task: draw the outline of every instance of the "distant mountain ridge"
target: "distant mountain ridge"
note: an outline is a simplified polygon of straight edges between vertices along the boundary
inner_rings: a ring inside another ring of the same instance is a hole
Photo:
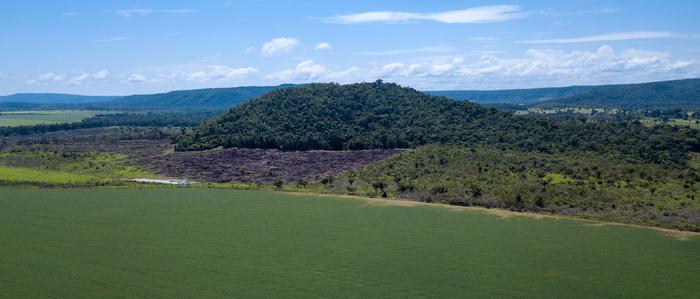
[[[0,103],[4,103],[8,102],[17,103],[46,104],[70,104],[91,103],[108,102],[121,97],[119,96],[91,96],[70,94],[52,93],[19,93],[5,96],[0,96]]]
[[[456,100],[466,100],[480,104],[495,105],[501,104],[543,108],[562,107],[638,109],[660,110],[671,109],[680,109],[700,111],[700,79],[677,80],[632,84],[589,86],[578,86],[526,89],[492,90],[458,90],[422,91],[429,95],[442,96]],[[56,108],[79,109],[104,109],[134,111],[224,111],[280,88],[298,87],[303,85],[284,84],[277,86],[246,86],[226,88],[215,88],[173,91],[164,93],[124,96],[90,96],[49,93],[22,93],[6,96],[0,96],[0,110],[23,109],[51,109]]]
[[[487,91],[467,90],[424,91],[428,94],[447,97],[458,100],[467,100],[482,104],[505,104],[531,106],[544,108],[559,107],[602,108],[635,109],[679,109],[700,110],[700,78],[642,83],[590,86],[578,86],[547,88],[500,90]]]
[[[277,89],[292,87],[296,85],[286,84],[277,86],[247,86],[227,88],[216,88],[172,91],[165,93],[125,96],[114,100],[108,103],[104,106],[111,109],[128,110],[181,110],[204,111],[223,111],[262,95]]]

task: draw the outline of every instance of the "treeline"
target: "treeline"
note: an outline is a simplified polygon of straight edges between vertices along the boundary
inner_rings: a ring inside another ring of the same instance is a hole
[[[561,153],[575,151],[592,152],[630,157],[650,162],[684,164],[689,151],[700,151],[700,132],[692,129],[661,126],[648,128],[636,121],[626,122],[591,123],[574,119],[555,120],[521,117],[464,101],[456,101],[441,97],[430,96],[409,88],[402,88],[397,84],[378,82],[346,85],[330,84],[311,84],[291,89],[279,89],[235,108],[214,120],[205,123],[192,132],[175,138],[176,150],[203,150],[217,147],[274,148],[285,150],[347,150],[393,148],[414,148],[422,145],[436,143],[442,144],[487,145],[503,150],[535,151],[546,153]]]
[[[693,154],[690,162],[686,167],[678,168],[626,159],[595,153],[574,153],[552,154],[503,150],[486,146],[441,146],[429,145],[368,166],[333,177],[323,179],[314,184],[336,193],[378,197],[398,198],[465,206],[479,206],[515,210],[574,215],[605,220],[655,225],[690,230],[700,230],[700,222],[696,216],[700,206],[700,154]]]
[[[69,130],[93,128],[117,126],[163,127],[192,127],[196,126],[205,120],[215,115],[213,112],[195,112],[191,113],[130,113],[108,114],[97,115],[94,117],[87,118],[79,122],[72,123],[46,124],[27,126],[5,127],[0,127],[0,136],[5,136],[24,135]]]

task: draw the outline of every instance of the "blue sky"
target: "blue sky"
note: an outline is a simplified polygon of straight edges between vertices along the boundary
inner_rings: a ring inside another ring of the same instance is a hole
[[[100,95],[146,93],[183,89],[251,85],[270,85],[283,83],[372,81],[380,78],[421,89],[493,89],[638,82],[695,77],[700,77],[700,20],[696,15],[700,8],[700,1],[302,1],[233,0],[199,1],[8,1],[0,2],[0,94],[23,92],[62,92]]]

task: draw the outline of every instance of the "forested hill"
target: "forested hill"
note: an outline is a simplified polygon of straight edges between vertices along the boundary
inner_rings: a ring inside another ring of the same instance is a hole
[[[637,84],[611,85],[601,87],[579,94],[566,97],[559,99],[543,101],[536,104],[539,107],[572,107],[595,108],[640,109],[658,110],[669,109],[680,109],[696,111],[700,111],[700,79],[688,79],[682,80],[656,82]]]
[[[223,111],[276,89],[293,86],[294,85],[281,85],[279,86],[248,86],[228,88],[218,88],[174,91],[165,93],[129,96],[117,99],[105,105],[95,105],[100,108],[123,110],[171,111]]]
[[[688,150],[700,151],[700,135],[697,130],[664,126],[646,128],[638,122],[594,124],[577,121],[557,121],[515,116],[466,101],[456,101],[443,97],[430,96],[410,88],[404,88],[399,85],[379,81],[372,83],[362,83],[346,85],[330,84],[309,84],[294,88],[276,90],[232,109],[223,115],[200,126],[192,132],[175,138],[176,150],[203,150],[218,147],[275,148],[286,150],[307,150],[318,149],[333,150],[387,148],[410,148],[432,143],[473,145],[482,144],[504,149],[546,152],[592,151],[602,154],[611,154],[654,162],[686,163]]]
[[[568,87],[557,87],[545,88],[523,89],[495,90],[453,90],[431,91],[424,91],[428,94],[438,96],[442,96],[457,100],[467,100],[481,104],[506,104],[523,105],[532,104],[544,100],[561,98],[584,93],[602,87],[598,86],[572,86]]]

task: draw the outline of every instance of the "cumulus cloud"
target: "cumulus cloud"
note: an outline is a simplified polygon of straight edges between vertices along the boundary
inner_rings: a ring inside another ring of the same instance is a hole
[[[289,37],[279,37],[281,38],[276,38],[268,42],[263,45],[260,51],[262,55],[266,56],[270,56],[282,53],[286,53],[290,52],[299,45],[299,41],[297,39]]]
[[[38,76],[38,81],[45,82],[51,81],[58,82],[62,81],[65,77],[65,75],[63,74],[58,74],[51,72],[47,73],[45,73]]]
[[[35,79],[31,79],[26,81],[26,83],[31,84],[45,84],[52,83],[71,84],[78,85],[89,82],[93,80],[101,80],[106,79],[110,72],[105,69],[93,73],[87,72],[83,72],[75,74],[68,76],[62,73],[59,74],[51,72],[38,75]]]
[[[149,79],[143,75],[137,73],[133,73],[124,80],[120,82],[125,83],[148,83],[153,81]]]
[[[319,50],[331,50],[332,48],[332,46],[327,42],[320,42],[322,43],[318,43],[314,48],[314,49]]]
[[[653,52],[633,49],[617,52],[610,46],[604,45],[593,51],[566,51],[533,49],[527,50],[524,58],[501,58],[495,55],[484,55],[475,61],[466,62],[462,59],[454,58],[450,61],[429,61],[418,63],[409,63],[395,62],[376,67],[371,72],[375,76],[413,84],[419,87],[433,88],[437,85],[449,85],[473,88],[492,88],[525,87],[582,84],[607,84],[613,82],[634,82],[660,80],[700,76],[700,60],[674,60],[666,52]]]
[[[92,75],[93,78],[98,79],[104,79],[110,74],[109,70],[103,69],[105,70],[101,70],[93,74]]]
[[[143,83],[141,84],[156,83],[189,82],[203,83],[208,82],[235,82],[239,80],[247,78],[259,71],[252,67],[244,67],[236,68],[220,65],[171,65],[169,66],[149,67],[130,70],[126,75],[122,75],[123,79],[120,83]]]
[[[636,31],[634,32],[617,32],[583,37],[550,39],[542,39],[518,41],[519,43],[538,44],[559,44],[582,43],[597,42],[620,41],[632,40],[653,39],[668,38],[677,37],[678,35],[672,32],[658,31]]]
[[[81,85],[84,81],[90,77],[90,73],[83,73],[78,75],[77,75],[70,78],[67,82],[69,84]]]
[[[312,60],[307,60],[300,63],[293,69],[284,70],[267,75],[266,78],[271,80],[288,82],[329,81],[341,81],[346,82],[351,81],[351,75],[360,70],[356,67],[352,67],[344,70],[338,70],[334,68],[330,68],[316,63]]]
[[[461,10],[455,10],[432,13],[422,13],[387,11],[373,11],[354,14],[331,16],[327,21],[336,23],[347,24],[373,22],[384,22],[389,23],[404,22],[418,20],[426,20],[444,23],[478,23],[501,22],[523,17],[525,13],[521,11],[520,7],[515,5],[495,5],[475,7]]]
[[[200,71],[188,72],[184,73],[184,78],[189,81],[201,82],[216,81],[227,81],[232,80],[239,79],[258,72],[257,69],[251,67],[239,68],[233,68],[225,66],[209,66],[208,69]]]

